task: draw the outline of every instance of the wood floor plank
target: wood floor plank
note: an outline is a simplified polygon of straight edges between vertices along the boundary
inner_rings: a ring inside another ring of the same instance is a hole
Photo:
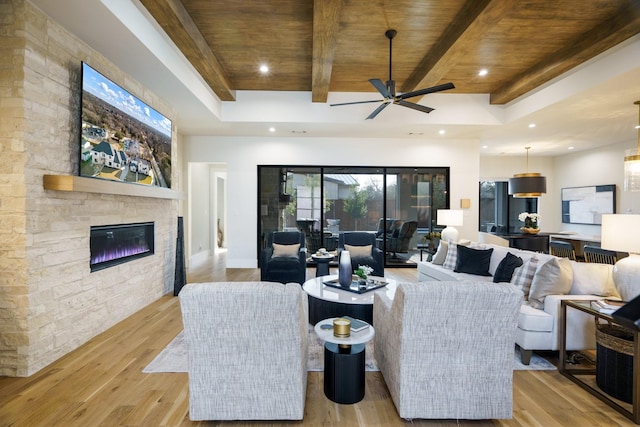
[[[208,426],[364,426],[424,426],[433,427],[474,426],[535,427],[566,426],[619,427],[634,426],[632,422],[555,371],[514,371],[514,412],[511,420],[401,420],[398,415],[383,378],[380,372],[366,372],[366,392],[363,401],[353,405],[338,405],[324,396],[322,372],[309,372],[304,420],[299,422],[193,422],[188,419],[188,375],[184,373],[143,374],[142,370],[183,328],[178,298],[166,295],[30,377],[26,378],[0,378],[0,426],[62,426],[67,427],[104,426],[185,427]],[[188,282],[233,281],[257,281],[260,276],[258,269],[224,269],[224,253],[198,266],[193,267],[188,273]],[[416,281],[416,269],[387,269],[387,276],[400,281]],[[315,277],[315,269],[308,268],[307,278]]]

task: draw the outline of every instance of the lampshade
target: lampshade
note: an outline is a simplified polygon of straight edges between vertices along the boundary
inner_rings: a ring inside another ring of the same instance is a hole
[[[602,217],[601,240],[601,248],[618,251],[623,251],[631,253],[640,253],[640,215],[634,214],[604,214]]]
[[[630,252],[630,256],[617,261],[613,270],[613,278],[617,289],[621,297],[625,301],[630,301],[640,294],[640,256],[636,255],[640,252],[640,215],[622,214],[606,214],[602,216],[601,241],[601,247],[605,249]]]
[[[437,209],[437,225],[454,226],[463,226],[463,211],[454,209]]]
[[[508,184],[508,192],[515,197],[539,197],[546,192],[546,178],[539,173],[525,173],[521,174],[515,174],[514,177],[509,179]]]
[[[508,188],[509,194],[515,197],[539,197],[546,192],[546,178],[539,173],[528,172],[528,154],[530,147],[524,147],[527,151],[526,162],[526,173],[514,174],[513,178],[509,179]]]
[[[437,211],[437,225],[447,225],[441,232],[441,239],[450,242],[457,242],[459,237],[459,231],[453,226],[459,226],[463,225],[463,210],[439,209]]]
[[[639,106],[639,123],[637,127],[638,131],[638,148],[630,149],[625,151],[624,166],[624,191],[640,191],[640,101],[636,101],[634,104]]]

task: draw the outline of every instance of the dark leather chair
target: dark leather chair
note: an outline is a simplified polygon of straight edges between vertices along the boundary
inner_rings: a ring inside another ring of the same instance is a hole
[[[362,232],[345,232],[339,234],[338,251],[338,261],[340,257],[341,250],[345,250],[345,245],[354,246],[371,246],[371,252],[368,254],[363,256],[359,256],[353,251],[350,252],[352,268],[354,272],[358,267],[358,265],[367,265],[373,269],[372,275],[383,277],[384,275],[384,255],[382,251],[376,247],[376,236],[374,233]]]
[[[408,253],[409,249],[409,245],[411,240],[417,229],[417,221],[408,221],[403,223],[396,236],[387,237],[386,248],[387,252],[391,252],[394,258],[397,258],[397,253]]]
[[[295,231],[291,232],[273,231],[268,238],[267,247],[263,250],[261,258],[261,281],[267,281],[285,283],[293,282],[303,284],[306,279],[306,263],[307,253],[305,245],[305,237],[303,233]],[[295,255],[285,256],[273,256],[274,251],[273,247],[273,243],[281,245],[290,245],[301,244]]]

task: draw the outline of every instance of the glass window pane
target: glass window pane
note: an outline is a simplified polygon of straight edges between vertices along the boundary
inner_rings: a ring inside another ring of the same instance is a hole
[[[314,252],[322,246],[330,251],[336,250],[340,231],[363,231],[377,234],[378,248],[387,250],[388,259],[415,266],[412,256],[416,254],[416,243],[435,227],[435,213],[437,209],[448,207],[448,168],[430,168],[332,167],[259,166],[259,251],[263,249],[270,232],[277,230],[299,230],[305,233],[308,252]],[[385,217],[398,220],[398,232],[403,223],[415,223],[415,230],[411,231],[405,244],[393,248],[385,246],[388,238],[394,238],[390,225],[381,220]],[[398,254],[405,254],[401,260]]]

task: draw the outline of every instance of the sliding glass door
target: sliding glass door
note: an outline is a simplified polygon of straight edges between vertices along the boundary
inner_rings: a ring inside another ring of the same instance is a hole
[[[424,242],[435,229],[435,210],[448,207],[448,168],[365,167],[279,166],[258,166],[259,188],[258,200],[259,212],[258,235],[259,253],[265,247],[268,234],[274,231],[299,230],[305,234],[309,255],[321,247],[333,252],[337,249],[339,234],[345,231],[354,231],[375,233],[377,246],[386,253],[386,264],[390,266],[415,266],[418,243]]]

